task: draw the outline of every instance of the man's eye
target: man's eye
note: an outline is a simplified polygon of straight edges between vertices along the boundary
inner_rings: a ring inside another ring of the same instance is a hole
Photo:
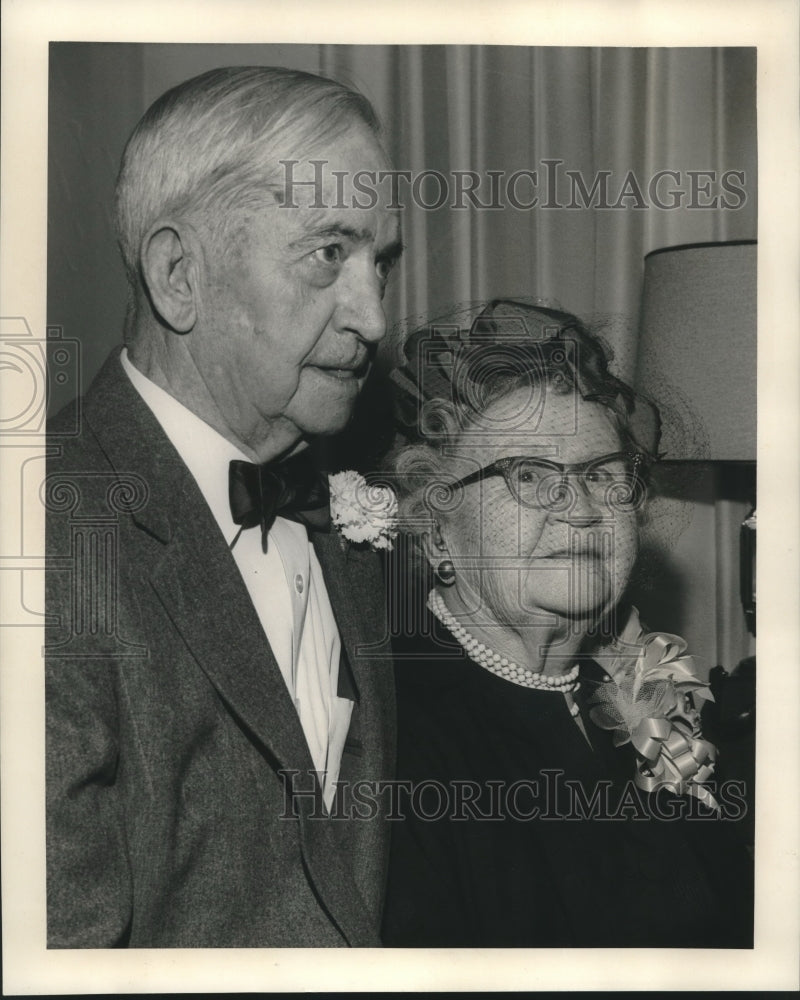
[[[379,258],[376,262],[376,272],[380,280],[384,282],[387,281],[395,263],[394,259],[384,258]]]
[[[344,251],[341,244],[336,243],[326,245],[317,249],[311,255],[312,259],[327,266],[335,266],[342,263],[344,259]]]

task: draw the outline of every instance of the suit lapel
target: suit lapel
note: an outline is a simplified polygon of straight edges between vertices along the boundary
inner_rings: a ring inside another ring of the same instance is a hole
[[[165,556],[151,575],[151,582],[168,614],[201,668],[231,712],[259,742],[278,767],[290,767],[310,771],[314,767],[296,711],[279,668],[237,568],[215,525],[200,527],[199,518],[192,518],[188,527],[181,527],[171,541]],[[211,536],[216,533],[222,546]]]
[[[386,646],[379,647],[385,631],[384,581],[380,562],[375,554],[350,547],[343,548],[338,532],[314,532],[312,538],[324,575],[342,641],[344,654],[349,662],[357,695],[341,766],[336,806],[345,815],[355,807],[352,790],[365,781],[370,788],[394,775],[394,688],[392,662]],[[341,895],[343,907],[348,905],[351,913],[363,922],[365,914],[371,914],[367,927],[379,924],[385,873],[388,832],[382,819],[340,824],[338,855],[359,860],[350,873],[350,882],[362,890],[358,902],[360,913],[353,908],[354,893]]]
[[[300,772],[299,787],[307,791],[314,766],[302,727],[283,678],[232,557],[207,509],[185,520],[170,542],[165,556],[150,579],[171,618],[203,670],[230,710],[261,744],[274,767]],[[306,796],[297,801],[302,849],[306,868],[331,917],[350,943],[378,942],[367,905],[357,889],[350,858],[329,819],[322,817],[314,800]]]
[[[164,608],[203,671],[230,711],[259,743],[273,767],[310,772],[314,766],[297,713],[234,559],[197,485],[154,416],[124,374],[116,351],[108,360],[84,402],[84,418],[115,471],[140,475],[148,489],[148,503],[131,516],[138,527],[163,543],[150,569],[150,580]],[[349,942],[379,944],[375,930],[377,918],[359,890],[349,844],[343,843],[332,820],[315,818],[308,799],[300,803],[301,844],[306,867],[328,913]],[[373,685],[359,660],[358,645],[368,631],[376,600],[375,583],[366,581],[342,551],[337,535],[316,532],[313,536],[344,646],[352,666],[357,698],[374,696]]]
[[[313,765],[295,708],[237,566],[196,483],[155,418],[127,378],[115,353],[107,362],[85,403],[85,418],[117,473],[135,473],[143,478],[149,495],[147,505],[132,516],[139,527],[162,541],[163,547],[151,568],[150,581],[169,616],[198,663],[227,706],[279,766],[313,770]]]
[[[370,552],[357,551],[349,546],[343,547],[341,538],[335,530],[328,532],[313,531],[311,538],[324,575],[331,604],[355,684],[356,701],[360,701],[364,686],[370,688],[370,672],[367,668],[368,644],[380,638],[380,619],[375,610],[383,608],[383,587],[375,555]]]

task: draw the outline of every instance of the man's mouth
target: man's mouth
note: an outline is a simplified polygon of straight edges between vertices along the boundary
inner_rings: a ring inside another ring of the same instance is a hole
[[[352,362],[342,365],[328,365],[318,364],[313,366],[329,376],[345,381],[350,380],[357,380],[363,378],[368,374],[370,365],[370,360],[367,355],[362,359],[357,359]]]

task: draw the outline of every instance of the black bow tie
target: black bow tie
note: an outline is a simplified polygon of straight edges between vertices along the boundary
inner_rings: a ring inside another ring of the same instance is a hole
[[[233,522],[241,526],[240,531],[261,524],[262,548],[266,554],[268,534],[277,516],[282,516],[319,529],[327,529],[330,523],[328,479],[316,469],[305,451],[283,462],[260,465],[238,460],[231,461],[229,468],[229,498]],[[239,538],[238,533],[231,548]]]

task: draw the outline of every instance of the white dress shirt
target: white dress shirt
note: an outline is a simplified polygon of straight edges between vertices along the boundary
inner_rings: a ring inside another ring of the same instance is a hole
[[[326,807],[331,808],[354,702],[337,696],[341,643],[321,569],[304,525],[278,517],[268,535],[268,553],[262,551],[260,526],[242,531],[231,551],[296,708],[323,791]],[[231,460],[251,461],[248,456],[144,375],[130,361],[124,348],[121,355],[123,369],[161,426],[195,480],[229,547],[240,531],[231,516],[228,493],[228,468]]]

